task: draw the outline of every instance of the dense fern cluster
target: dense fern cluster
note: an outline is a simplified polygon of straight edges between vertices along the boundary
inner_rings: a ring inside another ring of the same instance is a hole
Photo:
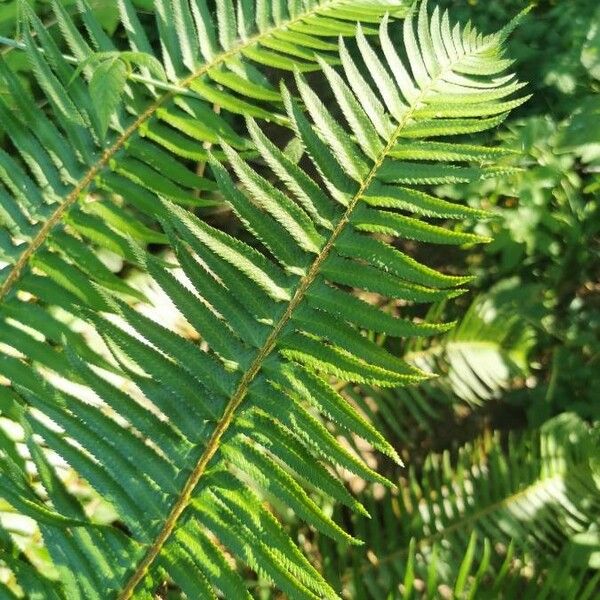
[[[443,273],[417,261],[401,248],[400,240],[459,246],[488,240],[447,226],[454,218],[485,218],[483,211],[441,199],[427,186],[498,176],[505,151],[466,143],[456,136],[492,129],[523,101],[502,45],[515,24],[491,36],[450,23],[449,14],[404,2],[333,0],[299,2],[155,0],[155,23],[141,22],[129,0],[118,0],[125,49],[103,31],[84,0],[75,21],[58,1],[52,3],[62,36],[58,43],[24,2],[23,48],[48,106],[39,107],[17,77],[1,60],[0,69],[8,94],[0,100],[0,118],[12,151],[0,150],[0,302],[0,412],[0,493],[8,511],[36,524],[46,555],[37,562],[20,549],[8,523],[0,519],[1,559],[14,580],[0,594],[44,598],[154,598],[167,584],[190,598],[248,598],[247,567],[293,598],[335,598],[340,591],[304,556],[275,515],[290,509],[307,525],[344,547],[361,543],[329,516],[323,497],[364,516],[368,508],[349,493],[340,474],[346,471],[383,486],[394,487],[332,434],[332,424],[399,462],[397,452],[333,382],[393,388],[427,380],[432,364],[404,360],[374,341],[373,333],[392,338],[428,337],[450,330],[452,323],[424,322],[369,302],[369,293],[415,306],[455,298],[470,278]],[[136,310],[145,294],[99,259],[104,251],[154,280],[194,332],[187,338]],[[466,502],[494,504],[536,479],[566,476],[544,449],[531,451],[532,465],[495,489],[493,499],[477,495],[487,480],[476,475],[454,501],[458,520]],[[451,523],[418,523],[411,517],[413,498],[400,512],[398,541],[408,554],[404,589],[412,589],[414,563],[427,543],[408,544],[420,529],[433,539]],[[230,209],[240,227],[227,231],[201,216],[212,206]],[[111,514],[105,519],[92,512],[65,472],[85,480],[86,491]],[[315,70],[330,85],[333,100],[328,106],[304,74]],[[290,145],[284,150],[268,134],[274,125],[286,129]],[[505,540],[518,533],[519,519],[501,531]],[[566,507],[591,522],[592,508]],[[490,365],[488,388],[501,385]],[[449,481],[462,481],[459,471],[444,473]],[[503,461],[499,448],[489,463]],[[470,563],[458,575],[465,579]]]

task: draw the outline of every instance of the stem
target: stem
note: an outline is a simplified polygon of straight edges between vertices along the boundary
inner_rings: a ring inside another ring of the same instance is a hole
[[[166,92],[170,92],[202,99],[202,97],[194,92],[185,87],[158,80],[135,73],[130,73],[127,79],[155,87]],[[3,36],[0,36],[0,44],[23,51],[27,49],[25,44],[14,39]],[[63,59],[70,64],[79,65],[80,61],[76,57],[66,54],[62,54]],[[43,48],[36,48],[40,53],[44,54],[45,52]]]

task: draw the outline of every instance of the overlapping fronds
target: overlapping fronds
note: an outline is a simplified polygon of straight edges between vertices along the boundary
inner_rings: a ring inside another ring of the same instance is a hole
[[[573,414],[566,413],[546,423],[540,431],[492,435],[462,447],[455,458],[448,453],[430,455],[418,475],[413,468],[408,479],[400,481],[398,493],[388,493],[388,498],[366,498],[363,502],[372,515],[372,520],[356,517],[352,533],[366,541],[364,548],[349,552],[323,539],[322,555],[333,557],[325,570],[332,582],[340,572],[345,577],[353,598],[393,598],[426,597],[485,598],[545,597],[592,598],[600,575],[590,573],[589,560],[595,546],[586,539],[599,535],[585,532],[597,525],[600,515],[600,489],[598,485],[598,435]]]
[[[450,25],[448,15],[435,11],[430,19],[424,3],[416,21],[404,20],[402,59],[386,18],[379,29],[380,54],[358,28],[356,56],[340,41],[340,72],[318,57],[347,125],[330,112],[300,73],[294,74],[302,106],[284,86],[280,92],[287,118],[311,161],[298,165],[272,143],[248,112],[247,128],[253,146],[225,134],[219,136],[227,167],[214,157],[209,164],[216,184],[245,230],[236,238],[197,218],[159,185],[149,196],[140,186],[127,187],[136,173],[147,185],[143,161],[123,167],[114,144],[131,147],[128,132],[170,110],[162,96],[136,119],[67,196],[74,199],[94,177],[161,221],[160,240],[169,244],[178,259],[178,268],[134,244],[123,244],[124,251],[154,279],[197,333],[203,344],[191,342],[134,310],[135,292],[102,268],[80,240],[58,227],[66,216],[77,227],[74,210],[55,212],[25,245],[32,270],[24,268],[22,247],[3,288],[1,341],[10,347],[0,359],[2,413],[20,424],[28,454],[27,464],[9,437],[2,443],[0,492],[16,510],[37,522],[58,577],[54,581],[29,570],[19,581],[22,587],[69,598],[150,598],[167,581],[192,598],[249,598],[237,566],[249,566],[293,598],[335,598],[336,592],[295,546],[264,500],[291,508],[304,522],[341,543],[358,544],[320,508],[315,498],[324,494],[360,513],[366,512],[333,473],[338,465],[368,480],[388,484],[334,438],[321,420],[331,419],[398,461],[395,451],[330,385],[330,378],[391,388],[417,382],[428,375],[371,342],[364,329],[402,338],[433,335],[447,330],[452,324],[419,322],[386,312],[358,297],[353,290],[377,292],[387,297],[425,303],[451,297],[469,278],[444,274],[416,261],[397,246],[405,238],[433,244],[461,244],[482,241],[479,237],[427,222],[424,217],[447,219],[480,213],[428,194],[419,186],[497,175],[496,150],[457,142],[452,136],[493,128],[522,98],[512,99],[521,86],[506,70],[501,46],[508,30],[489,36]],[[94,522],[58,475],[49,458],[59,455],[117,512],[118,522],[108,525]],[[55,93],[58,77],[48,73],[47,94],[81,157],[91,141],[78,105]],[[110,353],[100,358],[88,350],[60,319],[43,311],[47,302],[91,323]],[[112,224],[137,231],[141,224],[99,199],[96,210]],[[45,155],[29,161],[35,173],[56,173]],[[256,169],[243,159],[247,148],[254,148],[265,164]],[[202,113],[191,112],[184,122],[203,127]],[[167,160],[154,146],[149,159]],[[41,247],[42,238],[53,242],[53,251]],[[120,174],[99,171],[113,165]],[[42,66],[41,53],[29,52]],[[48,42],[45,58],[55,55]],[[165,56],[174,57],[166,41]]]
[[[492,297],[480,297],[475,299],[455,328],[444,334],[431,339],[417,338],[410,340],[403,356],[405,360],[424,371],[438,375],[435,379],[425,381],[419,385],[394,390],[345,388],[344,394],[351,398],[378,429],[402,441],[408,441],[416,426],[422,431],[432,431],[432,426],[447,414],[447,408],[465,402],[472,406],[478,406],[493,398],[497,399],[509,390],[517,378],[524,379],[529,374],[529,354],[535,339],[534,330],[521,318],[501,305],[497,306]]]
[[[25,0],[20,3],[25,18],[23,46],[36,80],[52,108],[53,119],[43,112],[4,62],[0,61],[0,74],[8,93],[0,99],[0,121],[21,159],[4,151],[0,155],[0,260],[9,264],[0,271],[0,298],[8,295],[32,262],[46,272],[64,269],[65,257],[55,253],[47,257],[44,252],[60,247],[70,259],[88,254],[81,241],[103,246],[131,261],[136,261],[125,239],[129,237],[143,244],[165,241],[162,234],[146,226],[161,211],[155,194],[192,208],[213,205],[215,200],[200,199],[197,192],[216,190],[214,181],[197,173],[185,161],[206,161],[207,145],[222,140],[242,151],[251,151],[249,140],[237,133],[228,116],[240,115],[280,122],[282,118],[280,93],[264,74],[268,69],[309,71],[318,68],[315,52],[331,62],[336,36],[353,34],[356,21],[377,21],[388,11],[397,16],[405,14],[410,4],[397,0],[327,0],[303,3],[277,3],[218,0],[214,16],[205,0],[160,0],[155,3],[155,29],[147,32],[129,0],[118,0],[122,25],[129,48],[125,53],[104,33],[85,0],[79,0],[83,32],[57,0],[52,3],[65,45],[72,54],[66,57]],[[83,263],[86,278],[123,287],[92,258]],[[104,192],[103,204],[79,202],[93,187]],[[125,104],[119,109],[119,93],[126,85]],[[150,38],[160,40],[160,52],[156,56]],[[126,206],[105,197],[112,195],[124,198]],[[131,208],[137,212],[133,224],[129,216]],[[82,67],[90,86],[79,72]]]
[[[445,374],[440,386],[469,404],[478,405],[490,399],[499,397],[510,385],[511,381],[516,375],[525,376],[529,369],[528,354],[534,341],[534,332],[519,315],[495,305],[493,298],[478,298],[472,304],[456,328],[449,332],[435,344],[430,345],[418,343],[408,350],[405,358],[414,365],[426,371]]]

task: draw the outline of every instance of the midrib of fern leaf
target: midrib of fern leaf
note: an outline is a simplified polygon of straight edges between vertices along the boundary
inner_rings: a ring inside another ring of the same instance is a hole
[[[347,202],[343,213],[303,276],[299,280],[287,306],[240,380],[213,432],[201,456],[174,505],[160,532],[118,597],[123,600],[129,597],[159,553],[174,529],[179,518],[191,500],[193,492],[204,474],[209,463],[219,449],[222,438],[230,426],[247,394],[250,385],[261,370],[265,361],[275,348],[284,330],[322,270],[322,266],[333,250],[337,241],[350,222],[353,213],[358,203],[364,200],[365,193],[376,178],[406,126],[423,107],[436,85],[445,80],[469,53],[466,49],[433,75],[423,72],[419,74],[428,82],[420,86],[419,92],[410,97],[406,90],[402,90],[409,104],[400,108],[401,114],[385,145],[374,158],[373,165],[359,182],[358,189]],[[335,150],[336,138],[336,127],[330,120],[330,116],[322,116],[326,112],[301,77],[297,75],[297,83],[306,106],[323,138],[328,141],[334,139],[332,146]],[[433,62],[436,58],[430,48],[420,49],[416,46],[411,20],[405,20],[404,35],[415,45],[407,48],[411,59],[429,60]],[[378,60],[359,29],[359,46],[364,60],[369,66],[377,68],[381,76],[385,68]],[[293,116],[297,110],[290,96],[284,91],[289,114],[295,124],[298,135],[303,136],[301,125]],[[419,21],[419,32],[429,31],[426,3],[422,3]],[[322,67],[334,89],[337,83],[336,76],[323,62]],[[384,81],[389,87],[381,90],[385,100],[386,92],[397,94],[391,80]],[[380,31],[383,45],[388,39],[387,22],[384,22]],[[389,56],[399,59],[388,45]],[[312,156],[318,169],[320,161],[318,156]],[[419,67],[411,62],[411,67],[418,72]],[[494,107],[489,107],[489,114],[494,114]],[[351,172],[352,168],[340,161]],[[346,133],[340,133],[340,138],[345,137]],[[521,100],[510,104],[516,106]],[[439,109],[438,114],[443,113],[443,109]],[[355,127],[353,132],[359,136]]]
[[[202,85],[197,97],[213,101],[215,93],[225,105],[222,109],[250,115],[275,118],[273,110],[269,113],[244,99],[246,93],[252,101],[256,94],[272,101],[278,97],[264,82],[259,84],[235,73],[244,69],[244,61],[281,69],[291,69],[294,63],[284,54],[300,47],[303,41],[312,44],[333,33],[348,34],[348,18],[375,19],[387,9],[403,10],[401,5],[375,4],[371,7],[351,0],[331,0],[307,4],[301,12],[295,6],[292,13],[278,16],[274,23],[266,5],[261,5],[267,12],[257,21],[260,30],[254,33],[250,24],[240,24],[233,13],[233,5],[227,0],[219,1],[217,32],[210,21],[210,14],[201,10],[204,3],[176,1],[172,5],[161,1],[157,7],[159,32],[163,45],[163,56],[174,88],[145,103],[144,85],[136,89],[130,81],[132,97],[131,108],[137,116],[128,124],[121,113],[118,117],[117,133],[107,144],[95,143],[103,147],[99,155],[89,154],[98,134],[96,117],[80,81],[70,82],[68,87],[77,90],[77,95],[62,87],[48,65],[55,67],[57,74],[72,69],[60,54],[27,3],[22,2],[27,24],[33,26],[45,54],[34,45],[32,36],[26,31],[25,47],[37,65],[34,69],[40,84],[51,100],[58,119],[73,120],[75,129],[65,129],[80,156],[85,157],[85,171],[79,174],[77,152],[63,144],[60,148],[60,157],[72,187],[68,191],[62,185],[53,190],[50,202],[59,204],[55,209],[40,211],[38,216],[41,226],[13,251],[16,255],[0,286],[0,301],[12,290],[32,258],[58,226],[62,225],[70,210],[101,174],[111,168],[111,163],[120,156],[132,138],[150,134],[142,131],[162,107],[166,107],[184,91]],[[92,50],[75,27],[69,15],[58,2],[53,2],[54,10],[62,32],[79,61],[84,61]],[[119,7],[133,50],[151,53],[150,47],[129,0],[119,0]],[[93,46],[103,51],[114,51],[115,47],[102,31],[85,2],[81,0],[80,6]],[[313,37],[300,38],[296,45],[283,46],[276,52],[262,52],[257,48],[287,33],[294,38],[294,30],[305,26],[307,22],[313,22],[315,29]],[[27,153],[30,144],[40,143],[31,132],[25,132],[30,137],[17,139],[8,130],[18,149]],[[172,166],[170,161],[161,167],[155,161],[146,166],[146,177],[164,177],[160,170]],[[174,11],[178,19],[175,31],[170,31],[163,20]],[[134,181],[142,186],[139,195],[155,189],[142,179]],[[179,68],[190,72],[180,78],[172,63],[182,62]],[[217,87],[204,81],[206,77],[215,84],[224,83],[226,92],[218,92]],[[203,47],[216,34],[220,35],[221,49],[214,39],[210,48]],[[83,125],[81,114],[90,131],[77,131],[77,126]],[[142,212],[152,214],[151,204],[141,205]],[[321,18],[327,26],[324,31],[317,31]],[[174,128],[183,127],[186,134],[195,135],[176,121]],[[75,109],[76,98],[84,101],[84,105]],[[331,45],[324,42],[322,52],[330,51]],[[202,186],[204,178],[196,177],[196,185]],[[230,88],[238,92],[238,97],[229,93]],[[144,158],[153,151],[149,145]],[[24,210],[20,220],[28,219]],[[236,35],[238,28],[242,31],[240,39]],[[313,57],[306,65],[316,64]],[[124,193],[120,188],[112,189],[108,190]],[[163,144],[171,143],[169,139],[162,139]],[[184,173],[188,179],[194,179],[192,175]],[[58,135],[53,143],[60,143]],[[219,75],[221,66],[226,70]],[[341,15],[335,20],[338,9]],[[201,53],[198,58],[193,51]]]
[[[487,115],[507,108],[499,99],[520,89],[512,79],[493,78],[506,67],[500,56],[503,34],[482,39],[470,30],[448,38],[438,11],[430,22],[424,4],[418,22],[421,39],[438,39],[436,53],[417,47],[412,21],[405,26],[405,43],[417,84],[400,63],[383,23],[380,34],[388,65],[382,64],[359,31],[358,48],[379,89],[376,95],[346,51],[341,54],[347,82],[338,101],[349,122],[351,134],[324,108],[300,75],[296,81],[314,127],[285,89],[283,93],[288,116],[321,176],[317,181],[273,146],[251,119],[249,134],[289,196],[263,178],[226,144],[222,149],[242,185],[239,189],[223,166],[213,160],[212,171],[224,196],[261,250],[219,231],[166,200],[160,207],[160,221],[195,292],[180,284],[162,261],[138,249],[132,252],[208,345],[207,352],[133,310],[129,305],[92,287],[88,304],[78,301],[79,313],[92,323],[111,349],[119,373],[158,407],[166,419],[160,421],[129,394],[113,386],[70,351],[49,358],[40,351],[44,344],[20,334],[10,343],[24,354],[90,389],[157,447],[146,447],[137,435],[73,396],[31,376],[31,367],[15,357],[2,357],[3,372],[13,385],[5,402],[23,424],[30,451],[53,507],[50,511],[13,467],[11,472],[20,492],[20,511],[35,510],[52,557],[58,563],[72,597],[97,598],[99,588],[120,598],[151,597],[151,590],[168,576],[192,595],[215,597],[214,587],[230,597],[246,597],[240,578],[230,567],[222,549],[265,575],[292,598],[336,597],[335,593],[299,552],[257,495],[272,494],[314,527],[340,541],[355,542],[319,508],[305,490],[307,481],[336,500],[364,512],[326,467],[339,465],[371,481],[387,482],[339,444],[314,413],[336,421],[398,461],[395,450],[337,394],[322,375],[391,387],[419,381],[423,376],[360,333],[367,328],[398,337],[429,335],[448,329],[448,324],[422,324],[384,313],[340,286],[351,286],[421,303],[451,296],[466,278],[445,275],[418,263],[391,245],[370,236],[388,215],[396,238],[408,236],[430,243],[460,244],[481,239],[416,220],[413,215],[459,216],[470,210],[438,199],[413,187],[430,179],[426,172],[407,185],[399,185],[388,158],[400,141],[406,159],[419,160],[411,135],[426,138],[485,129],[500,121]],[[78,522],[85,519],[82,509],[58,483],[34,437],[39,436],[114,505],[131,536],[112,528],[77,527],[73,537],[56,528],[68,517]],[[453,118],[452,102],[459,94],[473,101],[486,86],[495,90],[494,100],[473,103],[470,117]],[[60,434],[35,416],[39,410],[62,428]],[[465,147],[453,144],[451,161],[463,162]],[[437,116],[418,117],[438,100]],[[130,327],[126,330],[104,315],[111,312]],[[350,89],[355,84],[362,90],[361,103]],[[328,79],[337,86],[336,73],[325,68]],[[449,161],[446,145],[438,161]],[[410,217],[380,208],[406,210]],[[81,557],[91,555],[91,569]],[[387,160],[384,181],[378,179]]]

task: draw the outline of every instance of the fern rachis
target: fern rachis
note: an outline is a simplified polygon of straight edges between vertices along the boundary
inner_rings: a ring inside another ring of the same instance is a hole
[[[148,567],[153,561],[174,528],[179,517],[189,502],[193,491],[201,478],[209,462],[219,448],[221,438],[230,426],[238,408],[245,398],[249,386],[261,369],[264,361],[275,347],[282,331],[299,305],[303,300],[308,289],[320,272],[322,264],[331,252],[335,242],[347,224],[351,213],[374,177],[405,123],[401,122],[365,179],[360,185],[359,190],[351,200],[347,209],[306,273],[300,281],[294,294],[281,318],[277,321],[265,343],[240,381],[213,433],[209,439],[206,449],[191,474],[155,542],[122,592],[120,598],[128,598]],[[406,121],[410,118],[410,113],[407,113]]]
[[[382,151],[375,159],[373,165],[364,179],[360,182],[358,190],[350,200],[346,209],[333,230],[328,240],[322,247],[306,273],[300,280],[294,293],[283,315],[275,325],[265,343],[244,375],[227,405],[223,415],[209,440],[207,447],[187,482],[185,487],[166,522],[165,526],[126,587],[122,597],[126,597],[139,581],[175,525],[177,519],[183,511],[204,471],[209,461],[218,449],[220,440],[232,421],[239,406],[243,402],[249,386],[260,370],[263,362],[274,348],[283,329],[304,297],[308,289],[320,272],[321,266],[332,250],[337,239],[349,222],[352,212],[373,180],[408,122],[421,103],[426,102],[428,95],[437,82],[444,80],[444,76],[452,71],[452,63],[439,74],[439,79],[432,79],[411,102],[410,108],[405,111]]]

